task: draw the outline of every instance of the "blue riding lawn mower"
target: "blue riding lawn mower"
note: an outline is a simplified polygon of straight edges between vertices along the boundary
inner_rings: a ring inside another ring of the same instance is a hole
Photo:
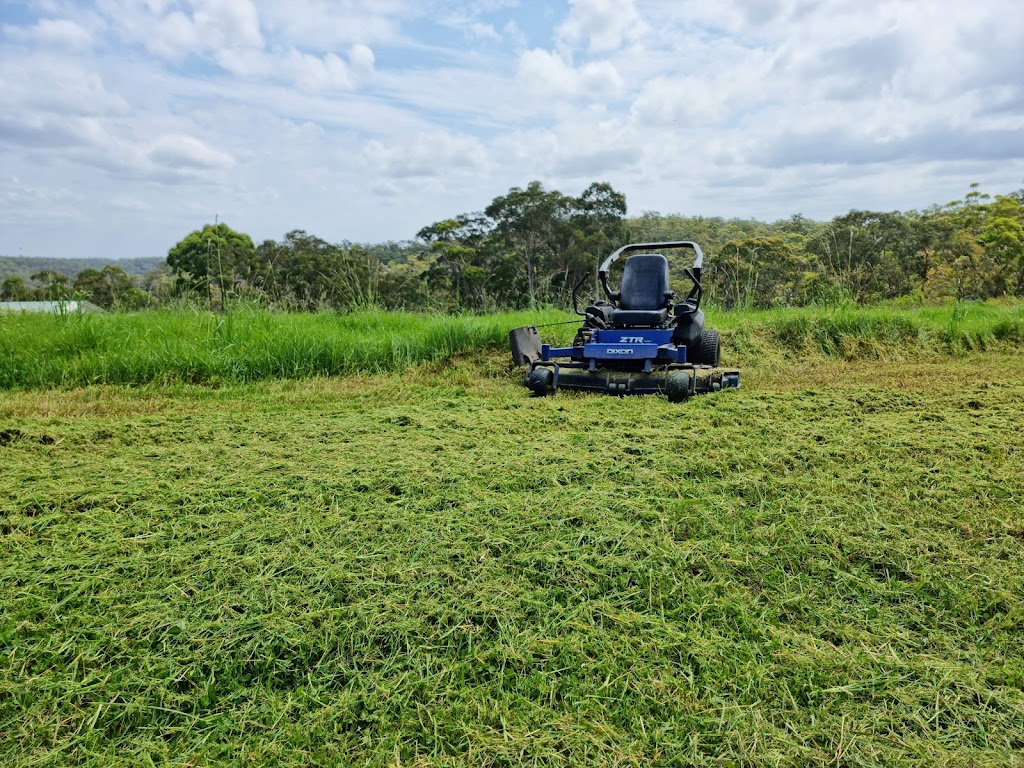
[[[579,280],[573,290],[573,309],[584,318],[571,347],[554,347],[541,343],[537,326],[516,327],[509,335],[514,364],[527,367],[525,384],[538,397],[563,389],[622,395],[665,394],[671,402],[683,402],[693,395],[739,387],[739,370],[720,368],[720,333],[704,329],[704,312],[700,309],[703,253],[694,241],[629,244],[613,252],[599,267],[598,278],[608,301],[598,301],[579,312],[577,295],[588,275]],[[669,287],[669,263],[664,255],[649,251],[692,248],[696,256],[693,266],[683,271],[693,286],[684,300],[675,304],[675,294]],[[608,282],[611,265],[627,254],[619,290],[611,291]]]

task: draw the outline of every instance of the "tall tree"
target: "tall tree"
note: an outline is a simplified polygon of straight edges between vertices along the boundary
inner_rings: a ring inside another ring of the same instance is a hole
[[[885,213],[855,210],[836,218],[808,241],[808,250],[818,258],[827,272],[836,278],[859,303],[903,295],[909,291],[911,282],[908,276],[914,272],[913,263],[918,252],[907,218],[899,212]]]
[[[627,210],[626,197],[606,182],[593,182],[571,205],[570,221],[572,241],[564,249],[563,262],[564,266],[563,293],[567,293],[574,280],[569,277],[587,270],[596,270],[601,260],[617,247],[623,245],[627,239],[625,220]]]
[[[808,277],[808,259],[785,238],[774,236],[730,241],[719,255],[711,271],[714,293],[728,307],[768,307],[781,304],[788,305],[798,303],[802,295],[803,283]]]
[[[302,309],[313,310],[324,306],[343,308],[368,305],[376,302],[382,269],[380,261],[366,253],[360,246],[332,244],[302,230],[293,230],[285,235],[282,242],[266,241],[259,246],[256,257],[259,263],[259,283],[272,300],[292,304]]]
[[[989,298],[1010,293],[1024,295],[1024,206],[1015,195],[997,196],[994,200],[979,190],[975,183],[964,199],[931,209],[926,213],[929,229],[925,252],[929,260],[927,296],[955,296],[959,298]]]
[[[448,295],[450,309],[468,307],[476,310],[485,309],[488,300],[487,281],[490,272],[481,262],[487,252],[482,248],[491,230],[490,222],[479,214],[461,214],[455,218],[443,220],[423,228],[417,233],[417,237],[427,244],[432,261],[426,273],[427,280],[432,287],[439,288]]]
[[[995,295],[1001,295],[1007,293],[1024,294],[1024,204],[1013,197],[997,195],[992,203],[987,206],[987,214],[978,238],[987,255],[998,268],[994,287]]]
[[[204,290],[212,303],[213,287],[217,287],[222,303],[224,296],[234,292],[245,283],[251,282],[256,272],[255,248],[250,237],[246,234],[235,231],[223,222],[205,226],[200,230],[194,231],[169,250],[167,262],[184,284],[196,289]]]
[[[69,282],[69,277],[53,270],[46,269],[32,275],[31,280],[41,285],[36,291],[37,298],[44,300],[59,301],[70,299]]]
[[[32,295],[31,291],[20,275],[12,275],[5,278],[0,289],[0,299],[7,301],[27,301],[31,299]]]
[[[148,298],[145,292],[136,287],[129,276],[119,267],[109,265],[100,270],[90,268],[80,271],[76,277],[74,284],[74,293],[84,295],[88,300],[105,309],[120,309],[135,310],[144,307]]]
[[[626,235],[624,218],[627,212],[626,196],[616,191],[611,185],[605,182],[594,182],[574,202],[571,214],[571,222],[582,249],[591,257],[602,258],[617,246],[623,245]]]
[[[494,235],[521,258],[525,273],[529,304],[535,307],[538,297],[538,265],[553,251],[553,244],[558,238],[558,228],[564,226],[567,214],[573,209],[573,200],[557,191],[546,191],[540,181],[533,181],[524,189],[514,187],[505,195],[495,198],[485,210],[485,214],[495,223]]]

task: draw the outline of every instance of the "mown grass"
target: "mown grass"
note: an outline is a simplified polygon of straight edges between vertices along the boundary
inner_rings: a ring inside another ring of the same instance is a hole
[[[532,400],[496,351],[388,374],[209,387],[186,385],[7,392],[0,406],[0,762],[6,765],[283,765],[502,766],[1021,765],[1024,761],[1024,495],[1024,361],[995,353],[873,361],[817,357],[751,365],[747,388],[672,405],[660,397],[622,399],[568,395]]]
[[[376,312],[344,314],[279,314],[241,308],[225,314],[178,311],[147,312],[134,314],[49,316],[0,314],[0,389],[8,388],[185,382],[212,384],[238,383],[268,379],[399,371],[416,364],[448,360],[463,352],[505,350],[508,330],[521,324],[570,323],[544,329],[545,340],[566,344],[574,334],[573,315],[552,310],[477,316],[455,316]],[[709,326],[724,330],[729,364],[800,358],[810,355],[851,359],[898,359],[925,353],[956,354],[977,350],[1007,350],[1024,348],[1024,305],[970,304],[912,310],[887,308],[792,309],[728,313],[709,311]]]

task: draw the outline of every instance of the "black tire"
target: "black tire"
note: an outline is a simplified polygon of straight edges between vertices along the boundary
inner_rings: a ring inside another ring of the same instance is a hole
[[[665,386],[665,393],[669,401],[673,403],[684,402],[690,398],[692,380],[690,371],[672,371],[667,374]]]
[[[720,335],[718,331],[710,330],[706,330],[702,332],[697,350],[696,359],[692,362],[702,365],[709,365],[717,368],[720,364]]]
[[[553,380],[553,372],[550,368],[536,367],[527,377],[526,385],[536,397],[543,397],[549,394]]]

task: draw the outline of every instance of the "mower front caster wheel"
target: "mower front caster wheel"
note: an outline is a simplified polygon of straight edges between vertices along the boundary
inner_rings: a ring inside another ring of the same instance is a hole
[[[551,368],[537,367],[527,377],[527,386],[536,397],[544,397],[551,393],[554,375]]]
[[[690,371],[673,371],[668,374],[665,383],[665,393],[669,401],[674,403],[683,402],[689,399],[692,392],[692,384],[693,382]]]

